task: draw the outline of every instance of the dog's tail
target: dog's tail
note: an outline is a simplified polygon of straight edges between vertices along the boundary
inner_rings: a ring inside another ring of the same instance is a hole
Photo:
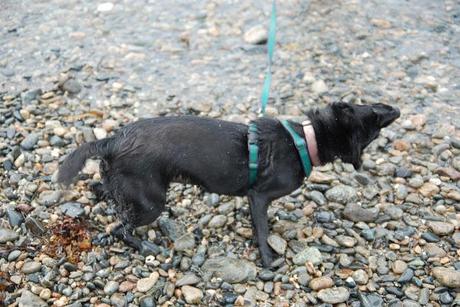
[[[68,155],[64,161],[60,166],[57,179],[59,183],[62,183],[66,185],[70,185],[79,172],[84,166],[86,160],[93,157],[97,157],[106,158],[111,154],[112,150],[112,138],[106,138],[104,139],[84,144]]]

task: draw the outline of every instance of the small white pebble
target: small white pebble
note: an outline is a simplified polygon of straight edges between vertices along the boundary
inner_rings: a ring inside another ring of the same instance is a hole
[[[155,256],[151,255],[150,255],[148,256],[147,256],[145,260],[145,264],[149,265],[150,266],[154,266],[155,261],[156,263]]]
[[[97,8],[98,11],[101,12],[107,12],[112,10],[114,6],[114,4],[110,2],[106,2],[99,4]]]

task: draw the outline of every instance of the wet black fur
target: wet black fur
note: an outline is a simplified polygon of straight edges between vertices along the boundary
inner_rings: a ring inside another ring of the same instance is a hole
[[[165,208],[166,192],[170,182],[185,181],[200,185],[207,191],[220,194],[240,196],[248,196],[253,226],[263,264],[268,267],[273,259],[272,251],[266,242],[269,231],[267,209],[270,202],[295,190],[303,183],[304,175],[298,155],[290,136],[277,119],[263,117],[256,120],[259,138],[259,170],[255,186],[249,187],[248,172],[247,125],[208,118],[188,116],[142,119],[123,128],[112,137],[83,145],[69,155],[59,169],[58,182],[70,184],[88,158],[97,157],[101,158],[102,185],[98,185],[96,190],[113,200],[124,211],[124,224],[136,227],[154,222]],[[360,167],[362,150],[378,136],[380,129],[390,124],[399,116],[399,110],[383,104],[359,105],[337,103],[307,112],[315,130],[320,160],[325,164],[339,157],[345,162],[352,163],[356,168]],[[116,232],[130,245],[142,250],[142,243],[127,233],[120,233],[119,228]],[[298,123],[290,122],[298,134],[304,136],[302,126]]]

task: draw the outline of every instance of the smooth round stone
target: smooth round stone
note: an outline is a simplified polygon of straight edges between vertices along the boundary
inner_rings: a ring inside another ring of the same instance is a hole
[[[139,299],[139,306],[142,307],[156,307],[156,301],[154,297],[150,296],[144,296]]]
[[[37,144],[39,137],[39,135],[35,133],[30,133],[30,134],[26,136],[20,144],[23,149],[27,150],[31,150]]]
[[[25,274],[30,274],[34,273],[39,272],[42,266],[40,263],[34,261],[30,261],[25,263],[24,264],[22,268],[22,272]]]
[[[453,299],[453,297],[449,294],[450,293],[446,291],[442,293],[441,294],[439,297],[440,302],[444,304],[448,304],[452,303]]]
[[[182,293],[187,303],[192,304],[199,304],[201,301],[203,297],[203,293],[200,289],[190,286],[186,285],[181,287]]]
[[[202,280],[194,274],[192,273],[188,273],[176,281],[176,287],[180,287],[186,285],[193,285],[198,283]]]
[[[250,44],[254,44],[255,45],[259,44],[263,44],[267,41],[268,37],[267,29],[262,25],[258,25],[251,28],[244,33],[244,41]]]
[[[315,216],[316,220],[320,223],[327,223],[332,222],[335,218],[334,214],[330,212],[325,211],[321,211],[315,214]]]
[[[14,250],[10,252],[7,259],[9,260],[7,261],[14,261],[21,255],[21,251],[17,250]]]
[[[357,199],[357,195],[356,191],[353,187],[344,185],[339,185],[329,189],[326,193],[326,198],[330,201],[345,204],[356,201]]]
[[[312,290],[317,291],[328,288],[332,288],[330,287],[334,286],[334,282],[331,278],[327,276],[322,276],[324,277],[320,277],[312,279],[309,283],[309,286]]]
[[[368,274],[363,270],[361,269],[354,272],[353,271],[352,277],[356,282],[358,284],[363,285],[367,284],[367,283],[369,279]]]
[[[109,281],[104,287],[104,293],[108,295],[110,295],[114,293],[118,290],[119,286],[119,283],[115,281]]]
[[[320,290],[317,295],[320,300],[326,303],[332,304],[336,304],[341,303],[347,301],[350,295],[350,293],[348,289],[343,287],[336,287],[338,288],[334,288],[324,289]]]
[[[320,264],[322,260],[321,252],[315,247],[309,247],[294,255],[293,260],[294,264],[299,265],[303,265],[307,262],[311,262],[314,265]]]
[[[268,270],[263,270],[259,273],[258,278],[264,281],[268,281],[273,280],[273,279],[275,275],[272,271]]]
[[[268,237],[267,242],[273,249],[275,252],[281,255],[282,255],[285,253],[287,246],[287,242],[281,237],[279,235],[273,234]]]
[[[127,301],[124,295],[120,293],[114,293],[110,298],[110,300],[111,304],[115,307],[124,307],[127,305]]]
[[[225,294],[224,292],[223,298],[224,302],[228,304],[233,304],[236,300],[238,296],[237,294],[230,292],[226,292]]]
[[[406,262],[399,260],[395,260],[397,261],[393,262],[392,269],[394,273],[398,274],[402,274],[406,270],[408,266]]]

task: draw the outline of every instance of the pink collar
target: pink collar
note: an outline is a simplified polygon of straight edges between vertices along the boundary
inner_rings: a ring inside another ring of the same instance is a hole
[[[318,150],[315,133],[314,129],[310,120],[306,120],[302,122],[303,129],[306,141],[308,146],[308,150],[312,164],[312,166],[320,166],[321,164],[318,154]]]

